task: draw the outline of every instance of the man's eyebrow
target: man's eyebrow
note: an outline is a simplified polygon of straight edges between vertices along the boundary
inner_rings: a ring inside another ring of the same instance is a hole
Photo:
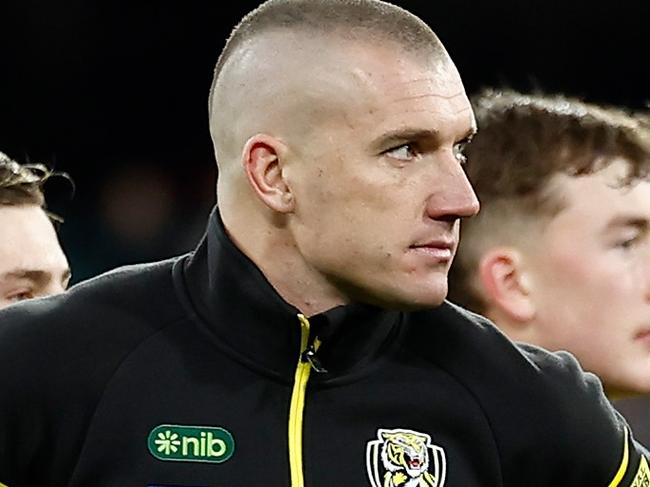
[[[40,281],[45,279],[49,277],[50,273],[45,271],[39,270],[24,269],[18,268],[3,273],[0,277],[4,278],[8,278],[27,279],[34,281]]]
[[[373,147],[382,148],[401,143],[412,141],[432,139],[437,140],[440,136],[440,132],[436,130],[409,128],[401,128],[383,134],[373,141]],[[469,142],[476,133],[477,132],[476,127],[470,127],[467,131],[457,142]]]
[[[373,141],[372,146],[379,149],[388,147],[396,144],[419,140],[434,139],[438,139],[440,134],[435,130],[408,128],[402,128],[391,131],[382,134]]]
[[[38,283],[43,283],[48,281],[52,276],[51,272],[47,271],[21,268],[17,268],[6,272],[0,275],[1,280],[10,278],[15,279],[26,279]],[[62,282],[66,282],[72,277],[72,273],[70,268],[66,268],[62,275]]]
[[[51,272],[42,270],[22,269],[14,269],[0,274],[0,280],[4,281],[11,279],[22,279],[30,281],[40,286],[46,284],[53,277]],[[67,286],[72,276],[72,272],[70,268],[66,268],[61,276],[61,283]]]

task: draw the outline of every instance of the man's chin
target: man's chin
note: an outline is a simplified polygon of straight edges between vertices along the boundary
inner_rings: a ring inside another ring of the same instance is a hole
[[[367,282],[360,285],[341,287],[343,294],[347,296],[351,302],[359,302],[386,309],[404,311],[413,311],[431,309],[440,306],[446,298],[448,293],[447,276],[439,275],[434,278],[416,280],[412,279],[393,279],[389,285],[382,285],[384,282],[375,282],[373,286]]]

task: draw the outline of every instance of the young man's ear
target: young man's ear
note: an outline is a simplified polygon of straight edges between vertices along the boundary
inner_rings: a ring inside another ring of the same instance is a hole
[[[509,247],[498,247],[489,250],[480,258],[478,274],[488,305],[495,308],[498,313],[509,318],[510,322],[523,324],[532,320],[535,315],[535,307],[530,295],[530,282],[522,261],[522,256],[516,249]]]
[[[290,189],[286,183],[283,174],[282,160],[287,151],[285,145],[278,139],[265,134],[257,134],[248,139],[242,153],[242,164],[250,185],[262,202],[272,210],[282,213],[292,212],[294,208],[294,199]]]

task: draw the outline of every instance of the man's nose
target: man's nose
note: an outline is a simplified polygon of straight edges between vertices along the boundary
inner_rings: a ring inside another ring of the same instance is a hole
[[[442,170],[438,172],[437,179],[427,206],[427,211],[430,218],[437,219],[454,219],[470,217],[476,215],[481,207],[477,196],[461,165],[453,154],[442,165]]]

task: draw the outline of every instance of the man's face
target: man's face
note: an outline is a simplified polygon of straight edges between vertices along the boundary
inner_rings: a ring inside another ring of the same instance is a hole
[[[339,115],[328,117],[296,144],[289,143],[290,157],[284,173],[297,203],[291,225],[298,250],[309,266],[353,300],[400,308],[432,307],[441,303],[447,292],[447,273],[457,247],[460,217],[470,216],[478,212],[478,202],[461,166],[463,144],[474,131],[474,117],[459,76],[451,61],[443,65],[414,60],[388,47],[366,47],[350,52],[348,63],[337,64],[336,82],[337,92],[332,94],[332,103]]]
[[[70,272],[67,260],[59,244],[53,225],[43,210],[35,205],[24,205],[20,206],[0,206],[0,227],[2,231],[0,242],[0,308],[22,300],[64,292],[70,278]]]
[[[568,198],[568,206],[550,221],[535,248],[527,257],[530,273],[531,294],[536,306],[535,326],[539,344],[552,350],[569,350],[580,360],[584,368],[600,376],[610,394],[622,392],[650,393],[650,182],[639,182],[627,188],[614,185],[626,167],[623,161],[616,161],[609,167],[592,175],[577,177],[562,176],[556,181],[559,189]]]

